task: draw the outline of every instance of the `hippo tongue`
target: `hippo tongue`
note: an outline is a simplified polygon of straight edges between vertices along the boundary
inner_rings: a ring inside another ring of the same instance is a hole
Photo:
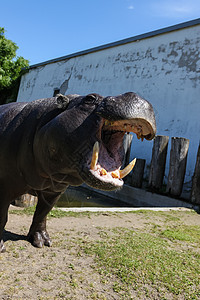
[[[123,178],[129,174],[133,168],[136,162],[136,158],[130,162],[123,170],[119,170],[119,169],[115,171],[111,172],[111,176],[114,178],[118,178],[122,179]],[[99,155],[99,143],[100,142],[96,141],[93,148],[93,152],[91,161],[90,168],[91,170],[95,170],[96,169]],[[108,171],[107,171],[103,168],[101,168],[100,173],[101,176],[106,175],[107,175]]]

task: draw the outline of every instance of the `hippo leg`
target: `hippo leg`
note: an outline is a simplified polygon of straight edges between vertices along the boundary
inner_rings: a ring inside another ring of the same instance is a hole
[[[46,192],[39,192],[38,195],[38,201],[32,223],[28,235],[28,239],[32,244],[34,246],[40,248],[44,246],[42,245],[48,246],[50,247],[52,243],[50,239],[49,235],[46,229],[46,221],[47,215],[53,207],[57,201],[60,195],[60,193],[49,192],[45,191]]]
[[[9,204],[11,203],[5,203],[4,205],[4,201],[2,205],[1,203],[0,210],[0,253],[5,252],[6,250],[6,249],[3,242],[3,236],[2,238],[3,234],[4,228],[7,222],[8,216],[8,212]]]

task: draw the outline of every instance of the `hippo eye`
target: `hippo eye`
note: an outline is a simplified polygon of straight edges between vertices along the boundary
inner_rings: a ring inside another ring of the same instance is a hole
[[[95,105],[99,104],[100,97],[98,96],[100,95],[94,94],[90,94],[86,96],[82,99],[82,103],[87,104],[91,104],[89,105],[93,104]]]

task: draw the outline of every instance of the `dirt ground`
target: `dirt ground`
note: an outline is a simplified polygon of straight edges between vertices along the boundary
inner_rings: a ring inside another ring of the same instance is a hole
[[[9,219],[6,228],[5,236],[7,252],[0,254],[0,299],[120,299],[118,294],[113,291],[112,284],[112,280],[109,282],[102,282],[100,274],[95,269],[95,264],[92,257],[78,253],[76,241],[80,238],[84,238],[86,242],[100,240],[102,228],[113,228],[118,227],[131,228],[135,230],[145,229],[152,221],[156,224],[162,225],[164,221],[164,217],[160,216],[156,218],[152,216],[146,218],[145,214],[119,213],[110,214],[106,213],[101,213],[100,215],[92,214],[90,216],[72,217],[52,218],[48,220],[48,230],[53,242],[52,248],[45,247],[41,249],[34,248],[31,244],[26,241],[26,236],[33,216],[9,214]],[[190,225],[200,225],[200,218],[198,214],[188,215],[183,213],[183,223]]]

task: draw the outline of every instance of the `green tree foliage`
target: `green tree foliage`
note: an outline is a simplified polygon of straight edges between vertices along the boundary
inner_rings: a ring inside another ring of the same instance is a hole
[[[14,42],[8,39],[6,39],[5,34],[5,29],[1,27],[0,28],[0,104],[2,104],[16,100],[20,81],[20,78],[23,72],[26,70],[21,68],[27,68],[29,64],[28,60],[26,60],[22,57],[17,57],[16,54],[18,47]]]

